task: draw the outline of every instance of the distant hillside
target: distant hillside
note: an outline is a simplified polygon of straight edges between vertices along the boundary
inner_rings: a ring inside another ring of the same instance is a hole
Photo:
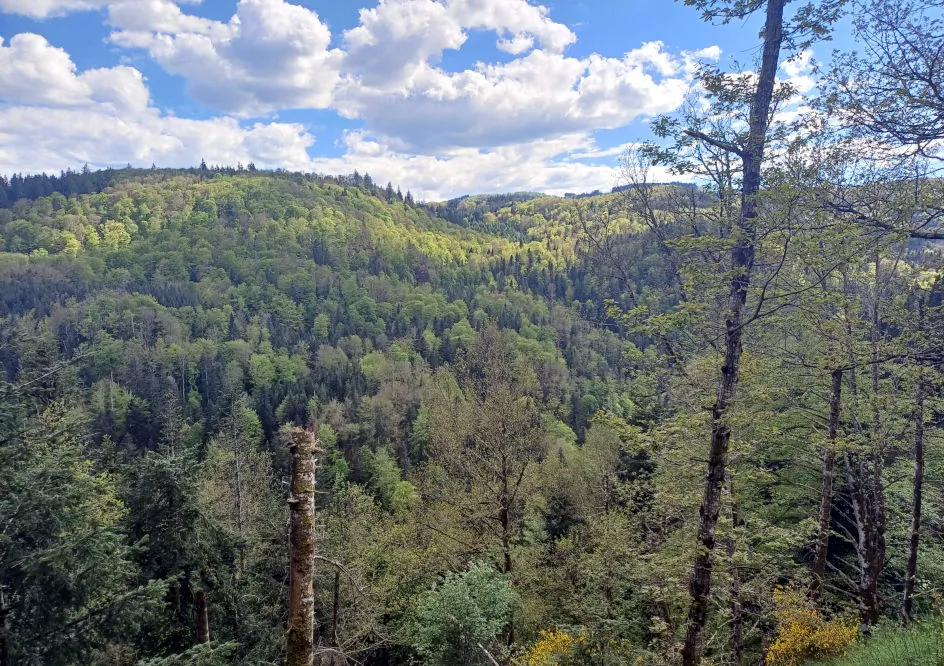
[[[603,405],[617,399],[607,382],[619,376],[621,342],[610,333],[589,326],[580,317],[600,318],[602,297],[575,257],[575,230],[566,225],[566,200],[530,194],[466,198],[444,210],[483,211],[483,225],[440,217],[443,207],[410,204],[370,184],[295,174],[134,171],[92,172],[84,181],[102,186],[99,192],[69,197],[57,192],[0,211],[0,316],[33,315],[50,323],[67,357],[109,344],[126,360],[145,352],[158,370],[140,376],[122,361],[115,376],[129,394],[153,406],[163,390],[156,377],[172,378],[182,395],[191,395],[194,412],[214,420],[222,384],[200,378],[199,366],[224,367],[235,358],[230,343],[245,345],[244,378],[269,433],[284,419],[303,421],[308,400],[359,400],[370,393],[370,384],[358,370],[361,359],[369,353],[390,354],[394,341],[405,341],[432,367],[451,359],[491,317],[544,367],[548,394],[553,394],[559,417],[581,433],[591,414],[581,404]],[[250,360],[260,355],[270,358],[275,375],[252,378]],[[131,435],[121,417],[106,430],[116,441]],[[103,379],[102,369],[83,369],[90,387]],[[188,359],[183,375],[176,365],[179,354]]]

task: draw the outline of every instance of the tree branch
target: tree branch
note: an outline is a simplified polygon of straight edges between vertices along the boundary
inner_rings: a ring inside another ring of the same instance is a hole
[[[684,134],[690,137],[707,143],[726,152],[733,153],[737,155],[743,159],[745,155],[745,151],[732,143],[716,139],[700,131],[699,130],[684,130]]]

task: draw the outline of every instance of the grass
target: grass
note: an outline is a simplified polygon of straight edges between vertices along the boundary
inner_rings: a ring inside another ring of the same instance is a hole
[[[930,618],[912,628],[889,627],[881,628],[869,639],[862,641],[851,647],[844,657],[817,662],[815,666],[944,666],[944,624],[938,619]]]

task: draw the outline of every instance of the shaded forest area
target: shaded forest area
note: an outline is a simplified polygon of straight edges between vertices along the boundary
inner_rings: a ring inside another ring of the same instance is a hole
[[[622,182],[611,194],[561,198],[523,193],[424,203],[358,173],[337,177],[231,168],[124,170],[5,179],[0,204],[0,654],[1,666],[27,664],[481,664],[495,666],[703,664],[902,663],[941,658],[939,621],[944,580],[944,451],[942,447],[944,183],[937,172],[944,131],[939,66],[944,30],[934,3],[824,0],[805,5],[690,0],[710,21],[763,20],[756,69],[742,73],[702,66],[692,103],[652,124],[655,139],[622,156]],[[839,54],[799,111],[797,89],[777,75],[783,63],[821,42],[844,15],[852,18],[861,53]],[[655,184],[663,169],[698,186]]]

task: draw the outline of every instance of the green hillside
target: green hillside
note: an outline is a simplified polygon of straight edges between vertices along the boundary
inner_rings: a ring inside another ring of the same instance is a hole
[[[317,436],[315,638],[322,663],[403,664],[676,664],[688,610],[711,409],[729,272],[717,270],[732,242],[722,198],[686,186],[662,185],[577,199],[515,194],[423,204],[364,178],[196,169],[104,172],[7,181],[19,196],[0,210],[0,485],[0,570],[7,618],[2,640],[13,664],[270,664],[284,659],[289,595],[288,488],[294,427]],[[721,665],[736,645],[743,663],[791,664],[852,649],[863,592],[856,573],[875,492],[883,499],[884,574],[874,582],[877,603],[892,615],[908,553],[916,386],[925,392],[929,521],[941,516],[938,383],[941,293],[936,247],[841,224],[823,226],[804,211],[782,223],[793,189],[771,192],[758,242],[757,279],[746,300],[758,315],[746,338],[722,495],[710,631],[721,638],[707,650]],[[944,545],[935,533],[922,542],[916,614],[932,611]],[[834,507],[826,514],[828,570],[814,579],[822,471],[831,450],[837,475]],[[878,458],[867,427],[885,432]],[[872,291],[876,273],[886,281],[877,302]]]
[[[119,573],[101,570],[116,557],[94,549],[74,555],[84,570],[69,601],[47,599],[57,610],[39,621],[20,614],[13,629],[19,657],[61,664],[114,647],[139,656],[183,652],[191,643],[192,590],[207,587],[215,636],[239,643],[236,654],[247,663],[276,659],[280,649],[285,541],[281,480],[287,475],[287,455],[280,429],[292,424],[315,427],[324,447],[324,554],[345,561],[373,591],[368,616],[352,615],[338,632],[354,646],[401,653],[411,605],[442,571],[466,559],[487,557],[494,545],[485,540],[470,550],[454,537],[437,543],[441,510],[426,479],[437,428],[437,391],[465,376],[482,336],[493,328],[537,417],[530,435],[551,445],[553,462],[568,457],[588,437],[612,447],[604,428],[590,435],[592,417],[601,409],[626,420],[647,420],[657,407],[645,389],[637,397],[624,381],[639,350],[611,327],[589,323],[606,317],[596,278],[582,266],[564,221],[571,203],[555,198],[528,200],[528,208],[495,210],[507,225],[521,230],[517,240],[461,227],[369,184],[278,174],[214,174],[139,171],[116,174],[101,192],[22,199],[0,212],[0,357],[15,419],[6,425],[25,437],[35,418],[71,433],[75,460],[61,474],[88,474],[88,500],[114,507],[93,536],[121,549]],[[133,612],[147,614],[161,598],[174,599],[173,608],[142,620],[159,628],[120,641],[109,623],[46,645],[37,639],[100,598],[100,578],[120,575],[110,594],[137,589]],[[555,498],[538,493],[536,474],[549,474],[536,458],[527,471],[527,522],[516,523],[516,542],[545,543],[557,526]],[[18,453],[8,483],[28,487],[45,468],[45,454],[29,446]],[[23,580],[36,595],[61,594],[47,580],[72,576],[64,569]],[[419,542],[403,542],[407,529],[427,532]],[[44,535],[50,544],[64,537],[53,532]]]

